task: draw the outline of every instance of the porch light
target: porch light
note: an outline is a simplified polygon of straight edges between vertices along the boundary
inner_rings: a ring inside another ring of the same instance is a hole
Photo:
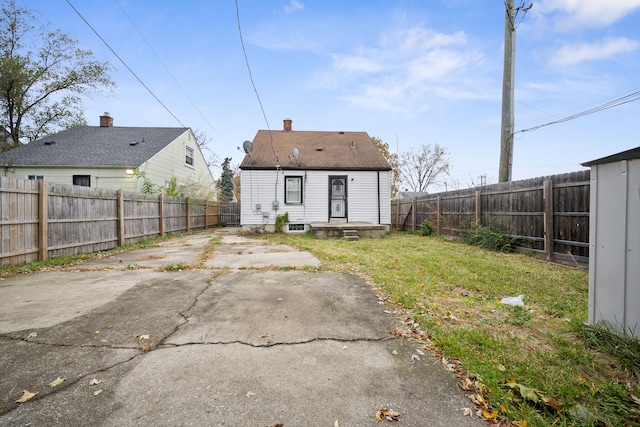
[[[127,175],[132,176],[134,175],[135,171],[132,169],[126,169],[125,172]]]

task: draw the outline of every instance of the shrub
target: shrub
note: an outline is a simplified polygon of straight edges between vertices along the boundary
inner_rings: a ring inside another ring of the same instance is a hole
[[[462,241],[468,244],[482,247],[486,249],[509,253],[514,252],[516,247],[520,244],[520,239],[510,236],[503,226],[499,225],[494,225],[491,227],[483,226],[477,221],[466,222],[463,227],[463,231],[459,234]]]
[[[430,226],[430,222],[428,218],[425,218],[422,223],[421,226],[421,231],[423,236],[428,236],[433,234],[433,231]]]
[[[283,226],[289,223],[289,219],[288,212],[285,212],[284,214],[276,216],[275,225],[275,229],[277,233],[282,232]]]

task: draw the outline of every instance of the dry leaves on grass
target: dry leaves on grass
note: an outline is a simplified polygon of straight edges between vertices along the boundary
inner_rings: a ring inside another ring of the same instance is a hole
[[[547,396],[539,390],[516,383],[516,381],[512,379],[506,381],[505,385],[510,388],[518,392],[522,398],[528,401],[532,402],[536,404],[543,404],[552,409],[556,411],[560,411],[563,409],[563,405],[552,398]]]

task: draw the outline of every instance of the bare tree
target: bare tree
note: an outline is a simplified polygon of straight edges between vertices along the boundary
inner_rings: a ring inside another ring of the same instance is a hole
[[[208,142],[208,137],[206,133],[200,130],[192,129],[192,131],[199,147],[205,158],[205,161],[208,168],[216,168],[218,169],[222,167],[217,162],[217,157],[215,153],[209,147]]]
[[[450,155],[447,149],[438,145],[423,144],[419,151],[412,147],[408,151],[400,153],[400,174],[403,185],[415,192],[426,192],[429,187],[444,182],[443,178],[450,175],[450,170],[451,164]]]

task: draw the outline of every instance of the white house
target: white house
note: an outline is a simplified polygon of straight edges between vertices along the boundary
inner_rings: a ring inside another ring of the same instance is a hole
[[[188,181],[214,187],[215,183],[204,157],[190,128],[142,127],[113,127],[113,118],[106,112],[100,119],[100,126],[76,126],[0,154],[0,166],[5,176],[27,179],[45,179],[51,182],[138,192],[142,189],[143,177],[162,188],[175,176],[179,185]]]
[[[290,232],[308,231],[311,223],[365,223],[385,225],[387,230],[391,222],[390,193],[390,175],[391,167],[366,132],[320,131],[292,131],[292,119],[285,119],[283,131],[259,130],[252,142],[245,142],[246,154],[240,166],[241,174],[241,224],[244,229],[264,228],[273,231],[277,216],[287,213],[290,221],[283,231]]]

